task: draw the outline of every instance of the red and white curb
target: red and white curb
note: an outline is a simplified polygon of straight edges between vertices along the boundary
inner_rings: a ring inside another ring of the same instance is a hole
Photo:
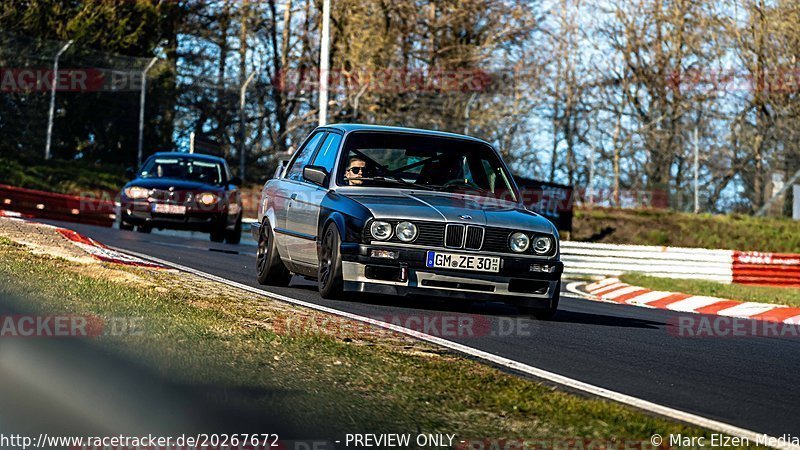
[[[72,230],[56,227],[56,231],[68,240],[95,258],[101,261],[119,264],[139,267],[160,268],[164,269],[167,268],[162,265],[146,261],[140,258],[115,250],[109,248],[103,244]]]
[[[52,229],[97,260],[105,262],[130,266],[163,269],[168,269],[166,266],[139,258],[114,249],[112,249],[97,241],[72,230],[38,222],[27,220],[25,215],[9,211],[0,210],[0,217],[13,220],[35,223],[36,225]]]
[[[743,302],[713,297],[692,295],[680,293],[661,291],[656,291],[624,283],[616,278],[607,278],[600,281],[585,285],[582,289],[596,300],[642,307],[701,314],[705,314],[800,325],[800,308],[771,304],[752,302]]]

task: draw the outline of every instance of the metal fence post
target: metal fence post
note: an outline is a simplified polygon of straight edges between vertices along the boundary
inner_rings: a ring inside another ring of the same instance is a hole
[[[240,157],[240,178],[244,181],[245,177],[246,155],[246,123],[245,104],[247,87],[252,81],[257,72],[253,71],[248,77],[241,87],[240,94],[240,147],[239,151]]]
[[[58,76],[59,57],[72,45],[73,41],[71,39],[66,45],[59,50],[55,57],[54,63],[53,76],[51,86],[51,91],[48,122],[46,140],[45,154],[44,155],[45,160],[49,160],[51,157],[51,143],[54,115],[55,103],[56,87]]]
[[[137,168],[142,166],[143,152],[143,139],[144,123],[145,105],[146,95],[147,73],[153,66],[158,59],[154,56],[142,72],[142,80],[140,96],[140,108],[139,121],[138,140],[137,163]]]

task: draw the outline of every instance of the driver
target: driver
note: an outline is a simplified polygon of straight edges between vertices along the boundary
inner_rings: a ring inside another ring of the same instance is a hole
[[[349,159],[347,168],[344,175],[349,185],[360,185],[364,183],[360,178],[364,177],[366,169],[366,162],[359,157],[354,156]]]

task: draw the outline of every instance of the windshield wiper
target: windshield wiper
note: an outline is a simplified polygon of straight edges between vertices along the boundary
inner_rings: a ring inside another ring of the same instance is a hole
[[[425,190],[436,191],[437,189],[433,187],[414,183],[403,180],[403,179],[392,176],[377,176],[373,177],[355,178],[355,180],[370,181],[389,182],[405,186],[412,188],[417,188]]]

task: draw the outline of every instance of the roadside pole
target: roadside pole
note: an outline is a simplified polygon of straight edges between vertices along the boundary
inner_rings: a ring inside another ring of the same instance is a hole
[[[330,16],[330,0],[323,0],[323,14],[320,59],[320,69],[319,80],[320,84],[319,91],[319,126],[324,126],[327,122],[328,94],[329,54]]]
[[[257,72],[253,71],[247,78],[241,87],[240,92],[240,146],[239,150],[240,160],[240,171],[239,176],[244,181],[245,177],[246,155],[246,114],[245,109],[246,91],[248,86],[254,78]]]
[[[144,122],[145,106],[146,94],[147,74],[156,62],[158,57],[153,57],[149,63],[142,72],[142,77],[140,97],[140,108],[139,121],[138,140],[137,163],[137,168],[142,166],[143,152],[143,140]]]
[[[700,210],[699,203],[699,134],[697,128],[695,128],[694,133],[694,213],[698,214]]]
[[[48,161],[51,157],[51,143],[54,115],[56,88],[58,77],[58,68],[60,56],[71,46],[74,41],[70,40],[64,47],[62,47],[56,55],[54,61],[53,76],[51,86],[51,90],[48,122],[46,138],[46,145],[44,157]]]

